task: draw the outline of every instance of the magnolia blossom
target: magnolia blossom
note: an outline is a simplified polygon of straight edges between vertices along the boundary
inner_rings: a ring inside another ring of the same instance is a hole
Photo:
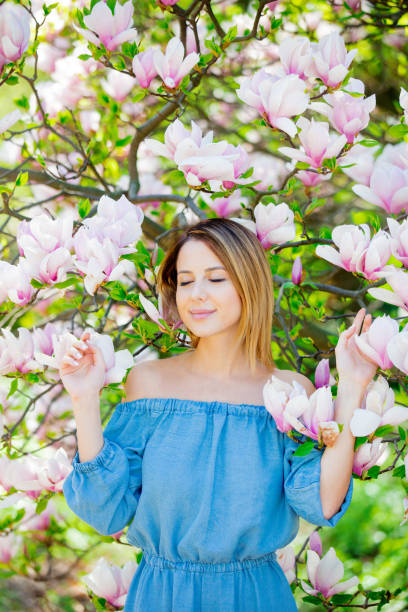
[[[293,547],[289,545],[282,549],[276,550],[276,559],[278,563],[283,571],[288,582],[290,584],[294,581],[296,577],[295,568],[296,561],[295,557],[295,553]]]
[[[20,6],[11,2],[5,2],[0,7],[0,72],[4,65],[19,60],[28,47],[30,36],[30,14]]]
[[[8,564],[15,557],[16,557],[23,545],[23,539],[22,535],[18,535],[12,532],[6,535],[3,535],[0,539],[0,562],[4,564]]]
[[[379,230],[372,238],[368,246],[361,254],[356,264],[356,272],[360,273],[366,278],[370,280],[377,280],[383,276],[383,271],[391,255],[391,245],[389,236],[384,230]]]
[[[300,284],[302,277],[302,264],[300,256],[297,256],[294,261],[292,268],[291,275],[291,279],[294,284]]]
[[[112,339],[110,336],[100,334],[92,330],[88,330],[90,335],[89,344],[100,349],[105,363],[105,374],[104,385],[121,382],[128,368],[132,367],[133,363],[133,358],[130,352],[126,349],[115,352]],[[71,349],[78,340],[76,336],[68,332],[64,332],[58,335],[52,334],[53,350],[53,355],[46,354],[39,351],[35,351],[35,357],[39,363],[50,367],[59,370],[62,365],[63,358]]]
[[[359,583],[358,577],[354,576],[350,579],[340,583],[344,575],[344,568],[343,564],[337,557],[334,549],[332,546],[327,553],[320,559],[318,554],[312,550],[307,550],[307,571],[309,580],[312,586],[301,580],[302,587],[309,595],[318,595],[320,592],[325,598],[329,598],[338,593],[343,592],[355,586]]]
[[[403,519],[400,524],[401,527],[404,524],[408,521],[408,497],[404,497],[403,500],[403,508],[404,512]],[[407,471],[407,468],[406,469]]]
[[[318,364],[315,370],[315,387],[318,388],[325,386],[331,386],[337,383],[336,382],[335,378],[331,375],[330,370],[329,359],[321,359]]]
[[[265,250],[274,244],[281,244],[294,239],[296,232],[294,221],[294,213],[286,203],[281,203],[275,206],[273,203],[266,205],[259,203],[254,208],[255,223],[257,236]]]
[[[309,548],[315,552],[319,555],[319,558],[322,554],[322,544],[321,539],[319,534],[317,530],[313,531],[309,539]]]
[[[128,591],[134,574],[138,566],[136,562],[132,560],[127,561],[122,568],[107,562],[104,558],[100,558],[91,572],[82,578],[85,583],[97,596],[102,597],[111,605],[118,608],[124,606]]]
[[[130,42],[136,40],[137,34],[136,30],[132,28],[132,19],[134,10],[132,0],[127,0],[129,1],[122,5],[117,2],[113,13],[105,2],[100,1],[95,4],[90,14],[84,17],[84,23],[88,29],[76,28],[86,39],[97,46],[103,44],[108,51],[113,51],[125,42]]]
[[[371,147],[364,147],[357,142],[350,151],[341,158],[339,164],[343,172],[353,180],[368,187],[370,183],[370,179],[374,168],[374,157],[373,153],[378,149]]]
[[[38,480],[38,472],[44,460],[32,455],[28,455],[12,460],[5,456],[0,457],[0,484],[7,492],[13,487],[20,491],[24,491],[27,496],[32,499],[36,499],[41,495],[42,487]],[[10,497],[6,501],[8,506],[10,502]]]
[[[140,87],[144,88],[148,88],[151,82],[157,75],[157,71],[155,67],[153,59],[155,52],[154,48],[149,48],[146,52],[141,52],[134,57],[132,64],[133,72]]]
[[[165,54],[158,50],[154,51],[153,62],[158,75],[162,78],[164,85],[169,89],[174,89],[178,87],[182,80],[193,68],[200,58],[199,54],[195,52],[190,53],[184,58],[185,49],[180,39],[174,36],[168,43]]]
[[[388,425],[399,425],[403,422],[408,419],[408,408],[394,404],[395,395],[394,391],[390,388],[386,379],[379,375],[377,381],[371,381],[366,389],[361,408],[355,410],[350,423],[350,429],[354,436],[368,436],[374,433],[379,426]]]
[[[30,278],[34,278],[43,283],[50,284],[61,282],[65,280],[67,272],[73,270],[73,261],[70,253],[65,247],[61,247],[49,253],[38,252],[28,257],[20,258],[19,263],[20,267]]]
[[[0,121],[0,134],[4,133],[6,131],[18,121],[21,119],[21,112],[18,110],[16,110],[9,113],[3,117]],[[0,9],[1,11],[1,6]]]
[[[333,445],[339,433],[338,424],[333,420],[334,414],[333,402],[330,387],[320,387],[308,397],[303,386],[295,381],[291,384],[284,382],[273,375],[263,387],[263,395],[266,409],[273,417],[279,431],[288,432],[293,428],[300,433],[317,441],[321,437],[327,446]]]
[[[332,239],[338,249],[338,251],[333,247],[329,245],[318,245],[315,251],[316,255],[325,259],[335,265],[341,267],[350,272],[355,272],[357,267],[358,262],[364,250],[368,248],[370,241],[370,230],[368,224],[360,224],[359,226],[343,224],[334,228],[332,232]]]
[[[368,331],[355,336],[355,341],[361,353],[380,367],[385,370],[391,368],[393,364],[388,355],[387,350],[387,344],[394,336],[398,334],[399,330],[398,322],[385,314],[381,317],[376,317],[370,327]]]
[[[405,123],[408,124],[408,93],[402,86],[401,88],[399,100],[400,105],[402,108],[404,112]]]
[[[116,70],[108,70],[107,76],[107,80],[102,80],[101,84],[105,92],[114,99],[119,102],[124,101],[137,83],[136,79],[127,74],[122,73]]]
[[[397,214],[408,207],[408,168],[404,170],[396,166],[382,161],[377,161],[371,176],[369,186],[358,184],[353,186],[353,191],[363,199],[382,208],[391,214]]]
[[[297,74],[291,74],[280,77],[276,75],[270,75],[262,68],[251,77],[242,78],[237,94],[240,99],[257,110],[268,121],[271,126],[283,131],[292,137],[296,135],[296,125],[289,117],[303,113],[309,104],[309,97],[305,90],[305,83]]]
[[[347,52],[343,38],[337,32],[333,32],[322,37],[318,43],[311,43],[312,50],[311,52],[312,58],[310,64],[307,69],[307,75],[320,78],[326,86],[333,88],[338,87],[345,78],[351,63],[358,50]]]
[[[164,316],[162,310],[162,297],[163,296],[159,295],[158,304],[158,310],[156,306],[141,293],[140,292],[138,296],[143,308],[149,317],[149,318],[156,322],[162,331],[166,331],[166,328],[160,323],[159,318],[164,320]]]
[[[34,293],[34,289],[30,282],[31,277],[24,272],[20,265],[13,265],[4,261],[0,261],[0,302],[3,302],[5,299],[9,298],[11,302],[23,306],[29,303]]]
[[[212,199],[207,194],[203,193],[203,198],[210,208],[220,217],[227,217],[231,214],[237,211],[241,210],[241,202],[246,202],[246,198],[242,197],[240,190],[236,190],[229,196],[220,198]]]
[[[398,221],[392,218],[387,218],[387,221],[391,237],[391,247],[393,255],[400,261],[401,261],[404,267],[408,268],[408,219],[404,219],[399,225]]]
[[[403,330],[399,333],[394,335],[389,341],[387,345],[387,351],[388,355],[391,360],[392,364],[394,365],[401,371],[408,375],[408,326],[406,325]]]
[[[63,484],[65,479],[72,470],[72,466],[64,448],[58,448],[53,456],[43,460],[43,463],[38,467],[37,476],[38,485],[33,481],[33,488],[37,487],[41,490],[51,491],[56,493],[62,491]]]
[[[353,465],[352,471],[359,476],[362,476],[363,472],[367,472],[372,467],[376,465],[382,465],[386,459],[389,453],[389,449],[387,444],[381,442],[381,438],[376,438],[371,442],[367,442],[360,446],[354,454]]]
[[[41,365],[34,357],[35,348],[32,336],[29,330],[22,327],[18,327],[18,338],[8,329],[2,328],[3,338],[0,338],[0,374],[2,375],[17,371],[25,373],[35,370],[43,369]]]
[[[308,38],[300,36],[296,37],[288,36],[279,46],[279,54],[284,71],[288,74],[297,74],[300,78],[304,79],[306,78],[305,71],[309,65],[311,60],[311,51],[310,42]]]
[[[301,130],[299,134],[299,139],[302,145],[300,150],[288,147],[282,147],[278,150],[292,159],[302,162],[307,163],[314,168],[321,167],[325,159],[329,159],[338,156],[346,143],[346,138],[344,135],[339,137],[335,136],[330,137],[329,132],[329,127],[327,123],[310,120],[302,117],[297,121],[297,125]]]
[[[314,103],[312,107],[328,117],[331,124],[338,132],[346,136],[348,143],[353,143],[356,136],[361,131],[368,125],[370,118],[369,114],[375,107],[376,98],[374,94],[365,99],[363,96],[364,92],[364,85],[361,80],[351,79],[347,85],[347,92],[363,94],[359,98],[342,91],[337,91],[324,97],[325,101],[329,104],[321,103]]]
[[[153,139],[147,139],[146,144],[152,152],[173,159],[183,173],[188,184],[193,187],[198,187],[207,180],[211,190],[219,190],[223,184],[229,187],[236,183],[247,182],[247,179],[238,179],[236,176],[249,162],[241,147],[232,147],[227,141],[213,142],[213,131],[208,132],[204,137],[200,128],[192,121],[192,129],[190,133],[185,127],[177,119],[167,129],[165,133],[165,143],[163,144]]]
[[[49,253],[61,247],[70,249],[72,244],[73,220],[72,212],[53,219],[47,214],[44,213],[36,216],[28,222],[24,220],[19,224],[17,232],[17,245],[21,256],[34,256],[40,253],[44,254]]]
[[[368,293],[374,297],[388,303],[396,305],[402,308],[408,312],[408,273],[401,269],[393,266],[386,266],[382,274],[386,279],[392,290],[381,288],[376,288],[368,289]]]
[[[164,6],[172,6],[178,3],[181,0],[157,0],[158,3]]]
[[[85,219],[83,223],[88,232],[88,237],[97,237],[102,242],[106,237],[116,244],[121,254],[125,254],[137,251],[132,245],[138,241],[142,235],[142,223],[144,218],[144,214],[141,208],[137,205],[132,204],[123,194],[120,199],[116,201],[107,196],[102,196],[98,203],[96,216]]]

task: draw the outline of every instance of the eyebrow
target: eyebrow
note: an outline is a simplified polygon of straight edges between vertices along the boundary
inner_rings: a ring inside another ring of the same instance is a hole
[[[212,267],[206,268],[205,271],[215,270],[216,269],[220,269],[224,270],[226,269],[222,266],[214,266]],[[192,271],[188,270],[181,270],[177,272],[177,274],[186,273],[192,273]]]

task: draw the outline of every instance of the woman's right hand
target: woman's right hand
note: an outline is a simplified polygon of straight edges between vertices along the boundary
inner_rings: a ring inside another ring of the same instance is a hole
[[[63,358],[59,369],[61,380],[64,386],[73,400],[77,400],[87,396],[97,396],[104,385],[105,373],[105,364],[101,350],[97,347],[89,344],[90,332],[84,332],[79,340],[74,343],[70,350],[66,352]]]

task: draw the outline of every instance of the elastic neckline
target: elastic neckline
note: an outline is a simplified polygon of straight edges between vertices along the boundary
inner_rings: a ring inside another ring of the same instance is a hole
[[[140,402],[150,402],[154,403],[162,401],[165,401],[173,403],[187,403],[195,405],[202,405],[228,407],[245,407],[261,409],[266,409],[265,405],[260,405],[243,403],[241,404],[225,402],[226,401],[212,400],[208,401],[204,400],[194,400],[186,398],[155,397],[144,397],[129,401],[118,404],[121,406],[136,404],[136,405]]]

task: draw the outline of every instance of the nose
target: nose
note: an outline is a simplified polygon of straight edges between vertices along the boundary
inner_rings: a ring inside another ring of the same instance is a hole
[[[192,291],[192,297],[204,300],[206,299],[206,295],[205,282],[204,280],[198,280],[193,284]]]

